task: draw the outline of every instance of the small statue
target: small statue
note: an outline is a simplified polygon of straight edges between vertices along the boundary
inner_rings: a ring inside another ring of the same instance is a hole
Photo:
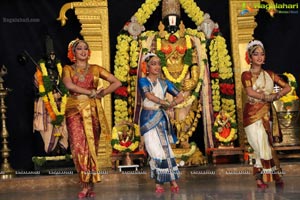
[[[124,127],[121,132],[118,132],[119,137],[120,145],[127,147],[129,147],[132,143],[132,139],[131,141],[132,137],[133,133],[132,133],[131,129],[128,130]]]
[[[68,95],[68,91],[64,86],[61,79],[62,67],[60,61],[56,57],[53,46],[52,40],[47,34],[46,39],[46,53],[45,60],[41,60],[37,66],[37,70],[34,76],[35,80],[35,84],[37,92],[37,99],[35,100],[34,115],[34,121],[33,125],[34,129],[40,133],[44,142],[45,153],[50,153],[54,155],[60,155],[66,153],[68,146],[68,136],[64,116],[64,112],[62,108],[64,108],[66,104],[66,96]]]
[[[233,147],[233,141],[237,139],[236,129],[235,131],[234,127],[236,126],[236,122],[235,121],[228,113],[223,110],[222,109],[216,117],[214,124],[213,130],[216,138],[220,143],[221,145],[218,147],[227,146]]]
[[[220,112],[220,118],[218,118],[217,122],[219,126],[218,129],[218,131],[221,137],[226,138],[229,136],[230,132],[230,130],[231,126],[229,122],[230,118],[230,116],[227,116],[223,110],[221,111]]]

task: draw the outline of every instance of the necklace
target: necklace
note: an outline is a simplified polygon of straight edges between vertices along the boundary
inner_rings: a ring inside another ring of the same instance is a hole
[[[252,69],[254,68],[250,68],[250,71],[252,75],[253,76],[257,78],[259,78],[257,77],[261,74],[262,70],[261,68],[260,70],[256,72]]]
[[[78,78],[79,82],[84,82],[85,80],[85,76],[86,76],[88,72],[89,66],[87,63],[85,67],[83,70],[80,70],[76,64],[74,64],[73,68],[75,71],[75,75],[79,77]]]
[[[148,77],[147,78],[152,85],[154,87],[155,87],[157,83],[157,78],[154,82],[151,78]]]

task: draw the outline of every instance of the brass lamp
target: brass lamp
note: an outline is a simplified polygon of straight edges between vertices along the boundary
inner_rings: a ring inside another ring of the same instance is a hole
[[[10,149],[8,147],[8,141],[7,139],[9,135],[6,126],[6,114],[5,97],[6,97],[9,90],[8,88],[3,88],[3,83],[4,81],[2,77],[7,74],[7,69],[3,64],[0,70],[0,110],[2,126],[1,135],[2,142],[2,146],[1,153],[3,161],[2,160],[0,175],[0,179],[7,179],[11,178],[15,175],[15,171],[12,169],[8,160],[9,156]]]

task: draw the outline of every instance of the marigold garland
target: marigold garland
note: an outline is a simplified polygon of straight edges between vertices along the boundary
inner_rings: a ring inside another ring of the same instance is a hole
[[[190,37],[191,36],[187,35],[185,37],[186,40],[187,50],[185,57],[187,57],[190,59],[184,59],[184,66],[182,71],[178,78],[175,78],[170,74],[166,65],[166,60],[165,55],[161,50],[161,38],[158,37],[156,41],[157,47],[157,54],[160,58],[162,66],[162,69],[166,78],[170,81],[174,83],[181,83],[184,78],[185,78],[187,73],[189,69],[189,65],[191,64],[192,55],[192,49],[191,51],[192,46],[190,41]]]
[[[296,93],[297,85],[297,83],[295,77],[290,73],[285,72],[285,73],[282,74],[285,75],[288,79],[289,84],[291,87],[291,91],[287,94],[279,99],[281,100],[279,101],[282,101],[284,103],[284,107],[288,110],[292,105],[293,101],[298,100],[299,98]]]
[[[209,46],[210,52],[211,67],[210,68],[211,73],[212,91],[212,99],[213,109],[216,116],[221,109],[225,111],[230,114],[232,118],[235,118],[234,93],[234,84],[232,78],[233,77],[232,64],[230,60],[230,56],[228,54],[227,48],[225,40],[221,35],[218,35],[212,39]]]
[[[57,62],[57,66],[58,74],[59,77],[57,81],[59,90],[62,94],[60,106],[60,111],[54,97],[53,90],[54,87],[48,75],[47,69],[45,65],[45,61],[41,60],[39,64],[40,68],[41,69],[37,69],[37,73],[36,71],[38,85],[39,93],[42,98],[45,105],[47,111],[51,119],[51,123],[54,125],[59,126],[61,125],[64,119],[65,112],[67,100],[68,92],[61,80],[62,72],[62,67],[60,62]]]

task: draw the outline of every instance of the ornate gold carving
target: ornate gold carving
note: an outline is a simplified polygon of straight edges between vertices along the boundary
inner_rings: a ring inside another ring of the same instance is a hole
[[[79,33],[83,36],[84,40],[88,42],[92,53],[89,62],[95,64],[102,66],[107,70],[110,71],[110,55],[109,36],[108,5],[107,0],[85,0],[82,2],[73,2],[64,4],[61,9],[59,15],[60,16],[56,19],[61,21],[61,25],[64,26],[66,23],[67,18],[64,14],[70,9],[74,9],[76,15],[78,19],[81,24],[82,31]],[[110,156],[111,148],[110,141],[105,141],[107,142],[100,141],[99,150],[98,152],[99,156],[99,163],[100,167],[111,167]],[[102,102],[106,117],[110,128],[112,127],[112,117],[111,96],[107,94],[104,98]],[[103,86],[105,87],[109,86],[107,82],[103,81]]]
[[[241,81],[241,76],[242,72],[249,69],[249,67],[245,61],[245,55],[246,47],[249,41],[253,39],[253,36],[252,36],[257,25],[255,21],[255,16],[257,13],[258,9],[254,9],[247,13],[241,15],[244,5],[249,5],[253,7],[252,5],[256,3],[260,3],[260,0],[229,0],[230,12],[231,37],[232,58],[233,58],[235,77],[236,100],[238,127],[239,139],[240,145],[242,148],[247,140],[246,139],[242,121],[243,121],[243,104],[244,100],[243,87]]]

